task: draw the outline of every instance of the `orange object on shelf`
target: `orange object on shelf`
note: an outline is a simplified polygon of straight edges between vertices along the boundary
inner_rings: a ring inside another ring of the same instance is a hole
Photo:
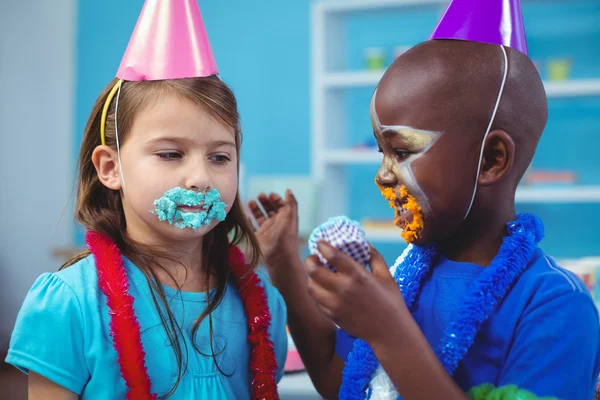
[[[538,170],[534,170],[526,174],[525,181],[528,184],[572,184],[577,182],[577,174],[572,171],[554,171]]]
[[[380,229],[393,228],[395,227],[394,222],[392,219],[365,219],[361,221],[361,226],[365,229]]]

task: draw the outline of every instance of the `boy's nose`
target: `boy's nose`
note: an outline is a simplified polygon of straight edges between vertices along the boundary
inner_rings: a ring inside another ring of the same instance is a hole
[[[389,169],[382,166],[378,172],[376,176],[376,182],[379,186],[386,187],[392,187],[398,185],[398,180],[395,174]]]

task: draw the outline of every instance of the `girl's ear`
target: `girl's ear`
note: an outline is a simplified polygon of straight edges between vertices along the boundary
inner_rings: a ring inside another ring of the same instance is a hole
[[[100,145],[95,148],[92,155],[92,162],[94,165],[99,179],[102,184],[108,188],[114,190],[120,190],[122,186],[117,153],[109,147],[105,145]]]

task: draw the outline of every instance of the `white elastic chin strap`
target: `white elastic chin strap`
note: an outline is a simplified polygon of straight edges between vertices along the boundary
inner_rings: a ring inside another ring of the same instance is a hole
[[[471,200],[468,208],[463,220],[465,220],[469,214],[472,208],[476,194],[478,185],[478,178],[481,170],[481,166],[484,150],[485,143],[490,131],[496,115],[502,96],[505,85],[507,79],[508,69],[508,59],[507,54],[505,48],[501,45],[500,47],[502,51],[504,59],[504,70],[503,77],[499,92],[495,106],[490,120],[485,134],[482,142],[479,160],[478,161],[477,171],[474,188]]]
[[[120,96],[121,88],[122,84],[122,80],[119,80],[119,86],[118,91],[116,96],[115,109],[115,134],[117,151],[119,167],[119,172],[123,188],[123,192],[126,193],[126,189],[122,164],[121,162],[120,151],[119,139],[117,121],[119,100]]]

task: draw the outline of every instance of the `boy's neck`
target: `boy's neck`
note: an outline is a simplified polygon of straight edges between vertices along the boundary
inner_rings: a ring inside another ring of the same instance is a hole
[[[462,224],[458,231],[450,238],[439,243],[438,246],[441,253],[447,258],[454,261],[471,263],[483,266],[488,266],[497,255],[503,240],[507,233],[506,228],[506,224],[515,219],[514,207],[507,207],[503,210],[497,208],[478,212],[474,210]]]

